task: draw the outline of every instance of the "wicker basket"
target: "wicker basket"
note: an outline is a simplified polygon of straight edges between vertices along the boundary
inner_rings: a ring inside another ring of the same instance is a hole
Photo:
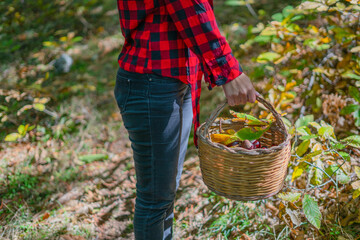
[[[269,129],[259,140],[263,146],[269,147],[266,149],[257,149],[249,150],[242,148],[229,148],[221,144],[211,142],[210,135],[219,129],[220,123],[223,130],[232,129],[236,131],[246,126],[245,122],[241,121],[234,121],[231,119],[222,120],[217,117],[227,104],[225,103],[217,107],[211,115],[209,119],[198,128],[197,133],[199,140],[199,152],[200,164],[203,180],[209,189],[217,194],[234,200],[249,201],[263,199],[267,198],[276,194],[281,190],[287,172],[287,168],[290,157],[290,140],[289,135],[279,114],[269,102],[258,96],[257,100],[261,103],[272,113],[276,120]]]

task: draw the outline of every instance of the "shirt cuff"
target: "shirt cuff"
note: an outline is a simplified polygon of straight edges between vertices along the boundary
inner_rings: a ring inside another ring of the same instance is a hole
[[[220,86],[225,84],[233,80],[242,74],[242,69],[239,62],[238,62],[231,52],[218,58],[207,61],[205,59],[204,73],[205,81],[209,83],[209,90],[216,86]]]

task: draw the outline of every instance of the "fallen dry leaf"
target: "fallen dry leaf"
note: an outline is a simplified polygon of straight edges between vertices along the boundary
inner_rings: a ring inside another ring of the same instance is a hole
[[[42,220],[45,220],[49,218],[50,216],[51,215],[47,212],[42,216]]]

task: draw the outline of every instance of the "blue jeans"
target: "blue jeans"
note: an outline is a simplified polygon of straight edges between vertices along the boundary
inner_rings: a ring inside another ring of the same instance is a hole
[[[192,109],[190,85],[185,84],[174,78],[164,77],[153,74],[132,73],[119,68],[114,91],[115,97],[123,119],[124,125],[128,132],[132,147],[137,181],[136,186],[136,198],[134,220],[134,231],[136,240],[155,240],[172,239],[173,210],[176,191],[179,184],[188,142],[192,121]]]

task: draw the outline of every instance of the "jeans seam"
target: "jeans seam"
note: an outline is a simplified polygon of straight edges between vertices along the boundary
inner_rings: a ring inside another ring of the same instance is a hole
[[[153,141],[152,136],[153,136],[152,132],[151,121],[151,101],[150,84],[148,84],[148,96],[147,100],[148,106],[148,122],[150,129],[150,146],[153,146]],[[154,166],[154,158],[153,147],[151,147],[151,166],[153,170],[153,171],[157,171],[156,170]],[[148,226],[148,220],[150,216],[150,214],[148,214],[147,218],[146,216],[146,221],[144,233],[144,239],[148,238],[147,237],[146,235]],[[155,177],[156,173],[154,172],[154,173],[151,180],[152,184],[151,189],[152,187],[151,192],[156,193],[154,192],[155,188]],[[156,201],[155,200],[154,198],[155,194],[152,194],[152,202]],[[153,206],[152,204],[150,209],[153,210]]]

